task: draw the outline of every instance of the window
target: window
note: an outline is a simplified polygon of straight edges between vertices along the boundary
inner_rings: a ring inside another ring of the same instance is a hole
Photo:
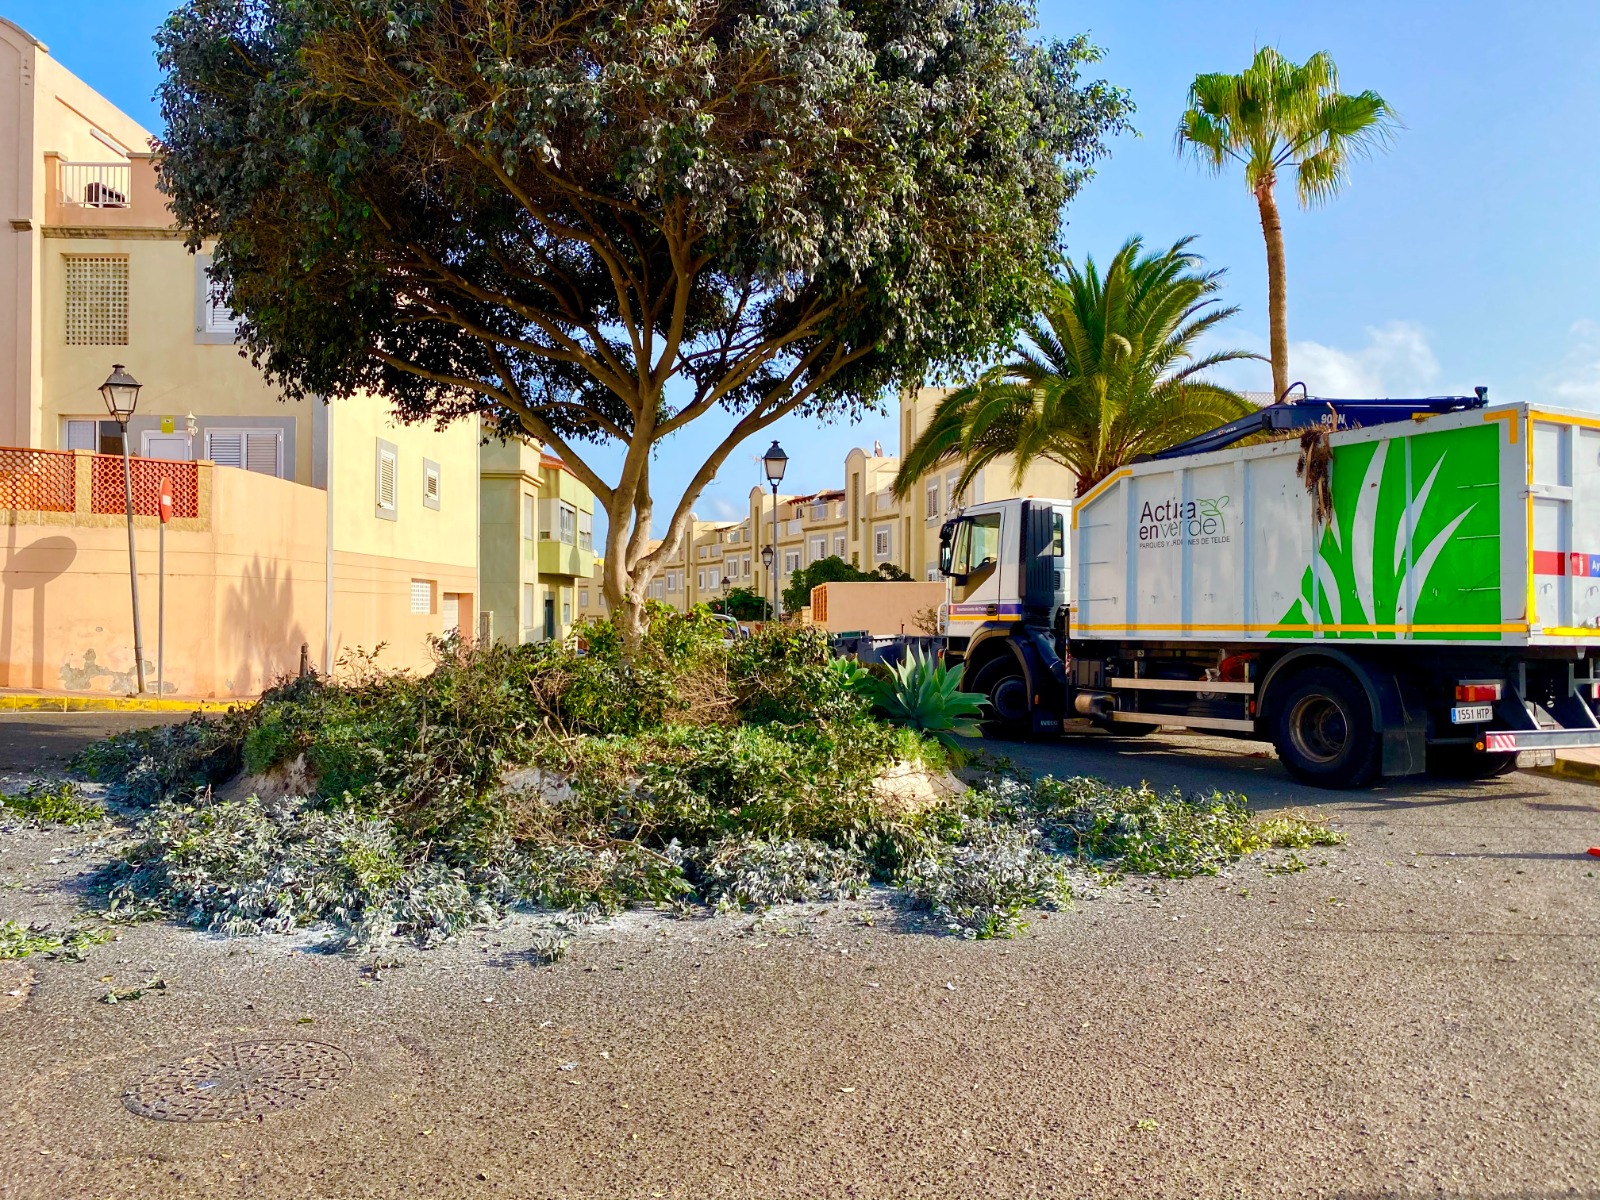
[[[941,486],[939,481],[935,480],[928,485],[926,491],[926,504],[925,519],[929,521],[936,520],[940,514],[940,496]]]
[[[941,573],[937,564],[925,566],[925,577],[927,581],[934,582],[940,581]]]
[[[460,630],[460,625],[462,605],[462,593],[442,593],[441,598],[441,610],[443,617],[443,630],[446,635]]]
[[[997,562],[1000,538],[1001,516],[996,512],[962,520],[956,530],[952,550],[952,574],[966,576],[994,569]]]
[[[846,551],[846,536],[843,534],[836,534],[833,539],[833,549],[834,555],[843,558]]]
[[[558,506],[558,524],[559,540],[564,544],[571,545],[575,544],[575,533],[576,511],[575,507],[562,501]]]
[[[704,592],[706,585],[706,572],[703,570],[697,572],[697,589]]]
[[[102,255],[68,255],[64,257],[66,273],[65,304],[65,340],[68,345],[128,345],[128,259],[124,256]]]
[[[741,577],[747,578],[751,576],[752,558],[748,555],[744,555],[741,560]]]
[[[536,604],[536,590],[534,584],[524,584],[522,588],[522,640],[526,642],[535,640]]]
[[[784,571],[790,573],[797,571],[800,567],[800,555],[799,551],[784,551]]]
[[[231,343],[237,338],[238,319],[227,304],[223,287],[210,276],[211,259],[209,255],[201,255],[196,258],[198,314],[196,332],[204,336],[196,341]]]
[[[713,591],[717,590],[721,585],[721,576],[720,569],[716,568],[711,568],[707,573],[707,589]]]
[[[589,600],[590,592],[588,587],[583,587],[579,589],[579,605],[580,609],[585,609],[589,607]]]
[[[122,435],[120,426],[114,421],[89,419],[67,419],[64,424],[63,448],[67,450],[84,450],[105,454],[122,454]]]
[[[665,592],[677,592],[677,572],[673,571],[667,571],[665,578]]]
[[[820,537],[815,537],[811,539],[811,560],[813,563],[819,561],[827,556],[827,539],[824,535]]]
[[[583,551],[593,551],[593,513],[580,511],[577,515],[578,527],[578,548]]]
[[[398,451],[395,445],[379,439],[376,444],[375,495],[376,515],[381,519],[396,520],[398,512]]]
[[[424,458],[423,463],[423,476],[424,482],[423,503],[425,507],[435,510],[440,510],[441,488],[441,469],[438,463]]]
[[[788,534],[800,534],[802,527],[802,521],[797,517],[788,521]]]
[[[410,612],[415,615],[422,615],[431,614],[434,610],[434,581],[418,579],[412,579],[410,589]]]
[[[877,526],[874,530],[874,558],[879,560],[886,559],[890,556],[892,549],[892,526]]]
[[[524,557],[530,560],[535,557],[535,543],[537,535],[537,520],[536,499],[533,495],[525,494],[523,498],[522,513],[522,536],[525,553]]]
[[[283,431],[278,429],[218,429],[205,430],[205,457],[219,465],[243,469],[277,477],[283,477]]]
[[[957,487],[960,476],[960,472],[952,472],[945,477],[946,501],[946,510],[952,512],[959,507],[962,499]]]
[[[569,589],[562,589],[561,592],[562,599],[561,604],[562,622],[563,626],[570,625],[572,616],[571,593]]]

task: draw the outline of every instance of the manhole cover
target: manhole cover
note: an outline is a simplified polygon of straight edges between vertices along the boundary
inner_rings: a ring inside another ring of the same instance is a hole
[[[224,1121],[259,1115],[296,1105],[344,1080],[352,1067],[347,1053],[335,1046],[320,1042],[254,1041],[207,1047],[161,1067],[128,1087],[122,1101],[131,1112],[151,1119],[180,1122]]]

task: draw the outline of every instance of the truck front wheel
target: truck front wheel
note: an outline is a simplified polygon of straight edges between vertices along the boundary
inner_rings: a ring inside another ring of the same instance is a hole
[[[977,669],[967,689],[987,696],[987,705],[983,723],[986,736],[1012,740],[1024,738],[1032,729],[1028,687],[1021,668],[1011,656],[994,658]]]
[[[1328,667],[1315,667],[1296,675],[1271,697],[1273,741],[1282,762],[1292,777],[1309,785],[1328,788],[1355,788],[1368,786],[1377,776],[1381,766],[1381,741],[1373,721],[1372,707],[1360,683],[1345,671]]]

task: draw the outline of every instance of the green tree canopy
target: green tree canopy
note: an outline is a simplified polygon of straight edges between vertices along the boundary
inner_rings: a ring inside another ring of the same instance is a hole
[[[905,582],[911,580],[911,576],[892,562],[881,563],[874,571],[863,571],[839,556],[833,554],[792,572],[789,584],[782,591],[784,613],[793,613],[810,603],[812,589],[821,584],[831,582]]]
[[[787,413],[849,417],[939,363],[974,362],[1008,340],[1056,255],[1061,212],[1130,110],[1122,92],[1078,75],[1099,53],[1085,40],[1037,44],[1029,0],[186,0],[158,36],[166,135],[159,149],[160,179],[192,248],[213,242],[213,268],[251,354],[290,397],[385,394],[406,420],[478,419],[546,442],[596,495],[608,515],[603,588],[611,609],[637,630],[650,575],[680,547],[695,499],[736,446]],[[730,429],[701,437],[703,459],[652,549],[651,456],[662,440],[719,410]]]
[[[1330,199],[1347,179],[1350,160],[1388,142],[1399,121],[1383,98],[1371,90],[1352,95],[1339,92],[1337,68],[1327,53],[1315,53],[1303,64],[1295,64],[1271,47],[1261,47],[1244,73],[1206,73],[1195,78],[1176,136],[1179,153],[1188,152],[1219,175],[1231,162],[1242,166],[1246,184],[1256,198],[1267,251],[1272,370],[1275,399],[1281,399],[1289,388],[1286,261],[1275,189],[1279,171],[1292,168],[1302,208]]]
[[[771,617],[771,605],[765,598],[749,587],[739,586],[731,589],[723,596],[711,601],[708,606],[712,612],[731,616],[742,621],[765,621]]]
[[[957,490],[966,490],[978,472],[1005,455],[1014,456],[1013,483],[1019,485],[1030,464],[1043,458],[1074,471],[1080,495],[1118,467],[1249,412],[1249,405],[1238,393],[1204,379],[1204,372],[1221,363],[1260,357],[1239,349],[1200,353],[1198,343],[1238,309],[1218,306],[1219,271],[1203,271],[1187,237],[1163,252],[1144,253],[1138,237],[1123,244],[1102,275],[1091,256],[1081,268],[1070,261],[1039,316],[1031,322],[1015,358],[945,397],[903,461],[893,487],[898,497],[910,496],[919,478],[956,460],[964,464]]]

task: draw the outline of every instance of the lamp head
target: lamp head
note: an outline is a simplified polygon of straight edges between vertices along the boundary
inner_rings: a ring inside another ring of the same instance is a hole
[[[775,487],[784,478],[788,457],[775,439],[767,452],[763,456],[763,464],[768,482]]]
[[[110,414],[119,424],[125,426],[135,411],[138,395],[142,385],[126,371],[123,364],[114,364],[111,374],[99,389]]]
[[[761,559],[763,566],[769,569],[772,567],[775,557],[774,548],[770,545],[765,545],[761,551]]]

